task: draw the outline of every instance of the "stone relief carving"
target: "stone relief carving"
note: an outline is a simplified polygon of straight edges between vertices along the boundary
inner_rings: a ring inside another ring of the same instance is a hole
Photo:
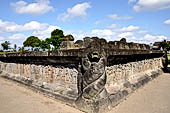
[[[82,107],[83,105],[83,103],[86,103],[87,105],[87,102],[92,101],[92,102],[96,100],[104,99],[108,97],[108,94],[105,88],[106,80],[106,73],[105,69],[107,60],[106,57],[104,50],[101,55],[97,52],[99,51],[94,51],[90,53],[84,58],[83,57],[81,63],[83,64],[79,65],[78,72],[78,94],[79,94],[77,99],[76,102],[77,105]]]
[[[106,72],[108,77],[107,80],[106,89],[110,89],[107,87],[113,86],[115,84],[119,83],[123,83],[124,81],[128,81],[129,79],[133,79],[137,77],[141,77],[139,76],[144,74],[141,73],[145,73],[151,71],[152,71],[163,68],[162,59],[163,58],[154,58],[152,59],[148,59],[140,61],[127,63],[128,64],[122,64],[110,66],[106,67]]]

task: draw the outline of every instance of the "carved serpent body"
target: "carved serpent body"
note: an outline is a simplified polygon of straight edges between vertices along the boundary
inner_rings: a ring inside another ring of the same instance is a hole
[[[95,52],[89,54],[84,58],[82,58],[82,64],[80,68],[79,66],[79,71],[78,86],[79,98],[77,99],[89,99],[87,100],[94,99],[92,100],[96,99],[99,100],[97,99],[105,98],[107,96],[107,92],[105,88],[106,80],[106,71],[105,73],[106,59],[105,54],[103,54],[100,56]]]

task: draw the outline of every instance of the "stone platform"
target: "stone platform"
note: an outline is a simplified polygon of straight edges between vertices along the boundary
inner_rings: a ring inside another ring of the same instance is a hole
[[[128,43],[124,40],[112,42],[108,42],[103,39],[99,39],[94,37],[92,38],[86,38],[82,41],[76,41],[78,48],[72,49],[62,49],[57,51],[41,52],[14,53],[6,54],[0,54],[0,69],[2,77],[16,81],[29,86],[48,95],[49,95],[85,112],[94,113],[102,113],[109,110],[114,106],[124,99],[130,94],[148,82],[162,73],[164,68],[167,66],[166,52],[158,50],[151,50],[148,45],[142,44],[132,43]]]

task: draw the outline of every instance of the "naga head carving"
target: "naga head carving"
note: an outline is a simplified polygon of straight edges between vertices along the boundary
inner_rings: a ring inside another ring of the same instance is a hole
[[[99,61],[101,57],[102,56],[100,56],[98,51],[94,51],[94,52],[88,54],[88,58],[90,61],[91,62],[99,62]]]
[[[82,66],[84,71],[90,70],[91,66],[94,64],[99,65],[103,65],[101,64],[105,65],[106,61],[105,56],[106,55],[102,53],[102,54],[98,51],[94,51],[89,53],[88,53],[86,57],[82,58]]]
[[[78,91],[82,93],[82,97],[87,99],[91,99],[96,97],[100,97],[99,95],[103,92],[105,88],[104,87],[106,83],[106,71],[105,73],[106,59],[105,54],[102,54],[98,51],[95,51],[88,53],[86,57],[82,58],[82,80],[80,80],[82,85],[81,84],[81,88],[78,88],[82,91]]]

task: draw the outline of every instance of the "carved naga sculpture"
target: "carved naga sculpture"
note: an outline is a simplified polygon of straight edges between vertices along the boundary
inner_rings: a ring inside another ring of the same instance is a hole
[[[106,73],[105,68],[107,61],[106,56],[104,51],[102,51],[100,55],[98,51],[94,51],[90,53],[84,58],[83,57],[81,63],[83,64],[79,65],[78,85],[78,89],[79,97],[77,99],[76,103],[79,104],[83,104],[84,102],[86,103],[88,101],[104,99],[104,98],[108,97],[107,92],[105,88],[106,80]]]

